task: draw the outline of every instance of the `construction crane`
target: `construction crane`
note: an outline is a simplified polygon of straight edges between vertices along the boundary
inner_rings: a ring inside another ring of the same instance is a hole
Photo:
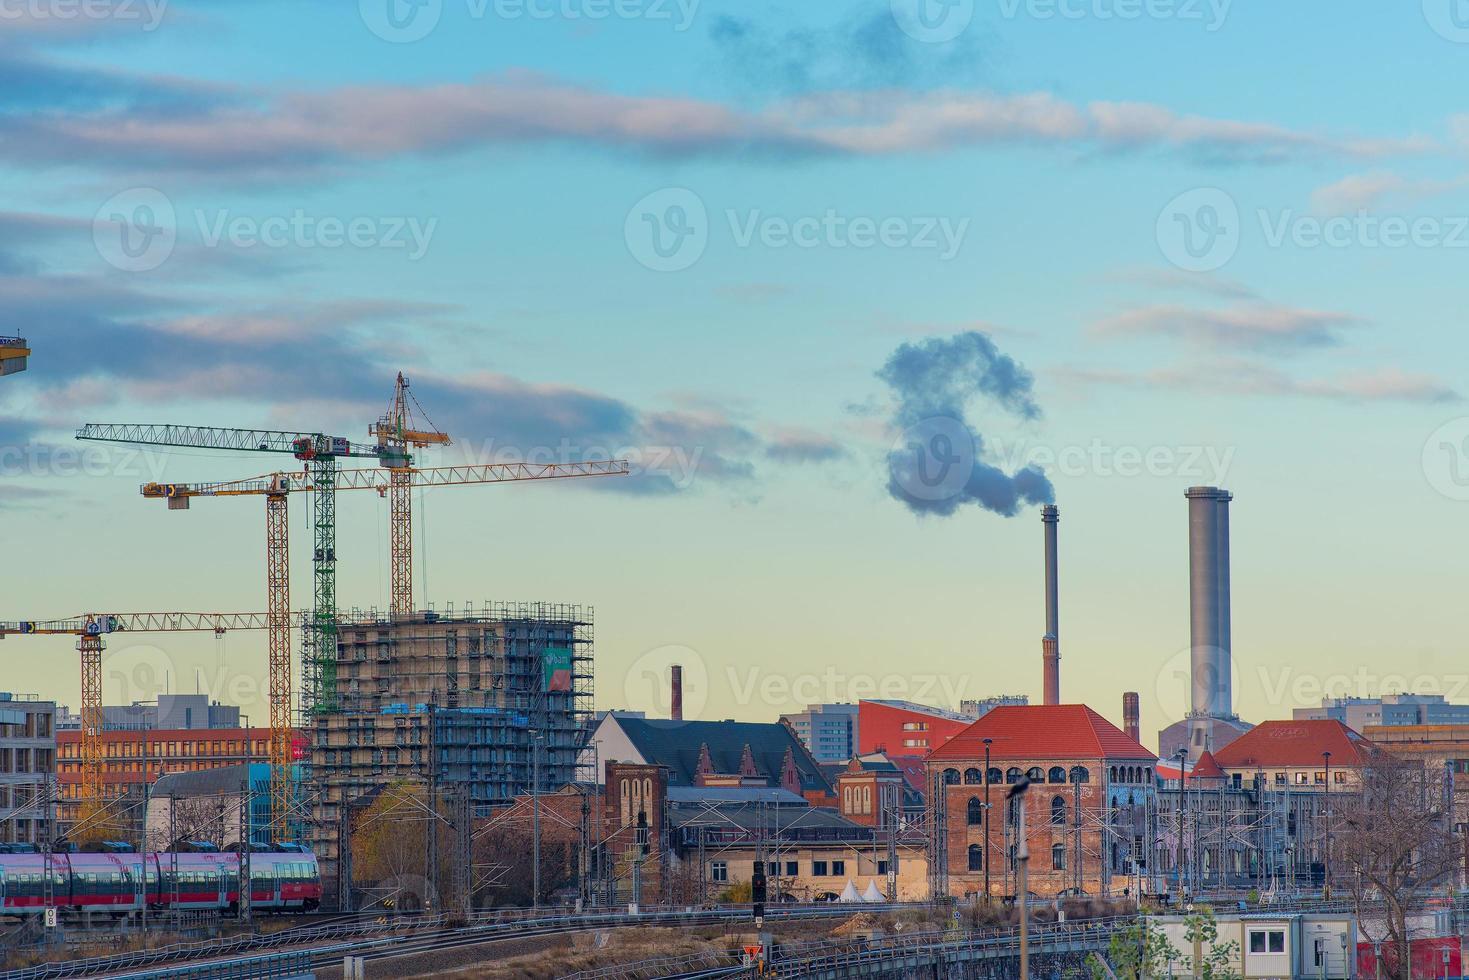
[[[412,521],[411,490],[413,483],[410,449],[451,445],[450,437],[433,426],[409,390],[409,382],[400,371],[397,376],[393,398],[386,413],[369,428],[369,434],[375,436],[380,450],[380,465],[387,468],[390,475],[387,495],[389,503],[390,573],[390,613],[394,618],[410,616],[414,609],[412,577]],[[421,428],[414,418],[414,407],[424,419]]]
[[[313,487],[320,488],[314,499],[313,608],[307,648],[302,650],[303,715],[332,708],[335,702],[334,656],[336,641],[336,533],[334,479],[340,458],[355,457],[378,458],[382,450],[374,445],[354,444],[346,438],[316,433],[273,430],[171,425],[87,424],[77,431],[77,439],[184,448],[289,454],[306,463],[312,474]],[[268,523],[268,533],[284,533],[283,503],[279,527]]]
[[[0,377],[6,376],[25,371],[28,363],[27,359],[31,352],[25,339],[18,337],[0,336]]]
[[[164,499],[171,510],[187,510],[193,497],[264,496],[267,507],[267,604],[269,620],[272,794],[272,824],[283,829],[289,811],[291,704],[289,569],[287,495],[310,491],[321,495],[323,487],[316,482],[316,469],[293,473],[276,473],[244,480],[207,483],[149,483],[140,488],[145,499]],[[628,461],[614,461],[564,464],[494,464],[418,469],[392,467],[387,470],[359,468],[334,471],[327,489],[332,493],[343,490],[376,490],[380,495],[401,488],[406,501],[414,486],[429,487],[628,475]]]
[[[167,612],[163,613],[93,613],[59,620],[0,622],[0,639],[13,635],[31,636],[60,635],[76,636],[81,660],[81,800],[84,817],[97,812],[104,803],[102,781],[102,737],[103,725],[101,660],[107,635],[114,633],[212,632],[216,635],[235,630],[254,630],[267,628],[267,616],[257,613],[204,613]]]

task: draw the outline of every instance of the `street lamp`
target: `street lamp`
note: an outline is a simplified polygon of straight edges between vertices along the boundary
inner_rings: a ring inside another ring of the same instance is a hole
[[[1178,821],[1178,838],[1176,870],[1175,874],[1177,891],[1182,902],[1186,893],[1186,887],[1184,883],[1184,873],[1186,857],[1185,850],[1186,792],[1186,778],[1185,765],[1188,754],[1187,747],[1181,747],[1174,755],[1179,764],[1179,805],[1177,809]]]
[[[1016,857],[1018,877],[1020,958],[1019,980],[1029,980],[1028,947],[1028,865],[1029,855],[1025,816],[1026,812],[1024,795],[1032,783],[1028,777],[1023,776],[1008,792],[1006,800],[1011,800],[1018,813],[1018,836]]]
[[[982,856],[984,879],[984,893],[986,905],[990,903],[990,860],[992,844],[990,832],[991,807],[990,794],[991,779],[990,774],[991,748],[994,738],[983,738],[984,750],[984,767],[983,778],[985,798],[982,825],[984,848]]]
[[[1330,801],[1330,762],[1331,752],[1327,750],[1322,752],[1324,762],[1325,796],[1324,804],[1325,834],[1325,846],[1323,856],[1323,900],[1329,901],[1331,896],[1331,824]]]

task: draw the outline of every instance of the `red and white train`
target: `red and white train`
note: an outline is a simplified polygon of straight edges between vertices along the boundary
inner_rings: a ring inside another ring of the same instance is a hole
[[[187,853],[59,853],[51,855],[51,905],[64,913],[93,911],[120,914],[143,910],[216,910],[238,912],[240,896],[240,854],[207,851]],[[315,856],[304,848],[298,851],[283,849],[249,854],[251,911],[265,913],[312,911],[319,907],[323,889]],[[0,915],[33,914],[47,907],[44,856],[38,853],[0,853]]]

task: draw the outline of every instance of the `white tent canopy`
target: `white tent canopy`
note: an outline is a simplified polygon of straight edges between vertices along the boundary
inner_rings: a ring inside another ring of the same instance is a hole
[[[862,901],[870,903],[881,903],[887,900],[881,891],[879,891],[874,881],[870,881],[862,896]]]
[[[845,887],[839,896],[837,901],[845,903],[853,903],[863,901],[852,880],[848,879]]]

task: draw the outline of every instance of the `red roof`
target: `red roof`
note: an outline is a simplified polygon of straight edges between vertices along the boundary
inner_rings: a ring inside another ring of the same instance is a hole
[[[984,739],[991,738],[990,760],[1031,759],[1157,759],[1154,754],[1086,705],[1007,705],[994,708],[930,754],[929,760],[983,760],[985,752]]]
[[[1199,779],[1215,778],[1220,779],[1225,778],[1226,774],[1220,766],[1212,752],[1206,750],[1195,763],[1189,773],[1190,778]]]
[[[1278,766],[1323,766],[1323,752],[1330,751],[1332,765],[1359,766],[1367,763],[1376,746],[1357,732],[1336,720],[1283,720],[1263,722],[1222,748],[1216,757],[1218,764],[1225,769],[1255,768]]]

